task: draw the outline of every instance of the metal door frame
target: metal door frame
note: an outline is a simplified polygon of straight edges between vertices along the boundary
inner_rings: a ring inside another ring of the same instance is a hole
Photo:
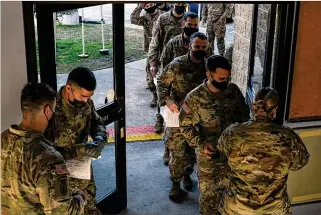
[[[98,208],[105,214],[113,214],[118,213],[127,207],[127,189],[126,166],[126,136],[125,113],[125,64],[124,17],[124,3],[113,3],[112,17],[113,21],[113,68],[115,95],[114,101],[97,109],[97,112],[103,117],[108,117],[107,124],[114,122],[115,126],[115,148],[116,188],[102,198],[98,200]],[[37,70],[36,45],[34,19],[34,5],[36,6],[37,18],[38,40],[38,44],[40,67],[40,74],[41,82],[46,83],[54,89],[57,89],[55,46],[53,14],[55,12],[110,3],[111,2],[23,2],[23,7],[24,25],[26,45],[26,54],[28,82],[39,82]]]

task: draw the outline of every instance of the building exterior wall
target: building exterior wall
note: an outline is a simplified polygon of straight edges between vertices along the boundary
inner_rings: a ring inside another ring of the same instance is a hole
[[[24,29],[23,21],[22,2],[1,2],[1,133],[12,124],[17,123],[21,120],[20,99],[21,90],[27,81],[25,46]]]

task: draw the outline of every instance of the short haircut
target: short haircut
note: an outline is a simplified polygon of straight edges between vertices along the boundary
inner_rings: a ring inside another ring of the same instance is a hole
[[[207,57],[206,64],[206,70],[210,72],[216,72],[217,67],[218,68],[225,69],[229,71],[231,71],[231,66],[227,59],[225,57],[217,55],[213,55],[208,58]]]
[[[193,42],[195,38],[200,38],[202,40],[207,40],[207,37],[204,33],[200,32],[197,32],[193,33],[190,37],[190,43],[194,43]]]
[[[20,101],[21,103],[21,109],[23,113],[29,112],[33,114],[35,114],[39,112],[45,104],[51,105],[53,104],[55,99],[56,99],[56,91],[51,88],[51,87],[44,83],[29,83],[25,85],[25,86],[22,90]]]
[[[67,83],[73,83],[79,86],[80,87],[85,89],[89,91],[92,91],[96,89],[96,79],[93,73],[89,68],[85,67],[77,67],[70,72],[68,76]]]
[[[184,21],[187,21],[187,18],[192,18],[190,19],[198,18],[198,15],[196,13],[192,12],[188,12],[184,14]]]

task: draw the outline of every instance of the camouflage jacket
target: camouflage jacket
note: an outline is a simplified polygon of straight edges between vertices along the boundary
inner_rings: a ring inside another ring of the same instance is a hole
[[[160,58],[161,68],[163,68],[168,64],[174,59],[177,57],[184,55],[186,55],[189,51],[189,40],[184,39],[183,35],[184,33],[181,34],[176,36],[169,41],[166,45],[163,50]],[[213,54],[213,50],[209,43],[208,45],[207,54],[206,58],[212,55]]]
[[[54,148],[52,143],[47,140],[41,134],[19,129],[17,126],[12,126],[1,134],[1,214],[72,214],[78,214],[82,213],[84,206],[84,201],[80,194],[72,195],[68,187],[68,172],[66,169],[65,162],[61,154]]]
[[[202,14],[202,22],[206,23],[207,21],[214,22],[221,18],[222,17],[228,17],[232,12],[232,4],[215,3],[211,3],[209,4],[205,4],[203,5]]]
[[[189,144],[193,147],[203,148],[204,143],[210,143],[216,146],[219,137],[226,127],[228,127],[231,123],[240,122],[246,122],[249,118],[249,109],[245,102],[245,98],[236,84],[230,83],[228,86],[227,90],[214,93],[210,91],[207,85],[207,79],[203,83],[187,95],[179,115],[180,125],[184,132],[183,132]]]
[[[50,124],[48,128],[45,133],[49,140],[56,143],[56,147],[60,151],[66,160],[70,159],[77,158],[77,153],[73,153],[74,146],[81,147],[85,148],[85,144],[87,143],[89,135],[94,139],[95,137],[99,136],[106,140],[107,140],[107,133],[105,127],[101,118],[96,111],[94,105],[93,101],[89,99],[86,105],[82,109],[77,109],[73,106],[65,102],[62,96],[63,86],[57,94],[57,98],[55,115],[53,120]],[[70,178],[69,183],[70,188],[74,190],[85,189],[93,181],[93,177],[90,181],[80,179]],[[93,172],[90,173],[92,178],[93,176]],[[91,192],[95,192],[94,190]]]
[[[179,105],[180,105],[188,93],[200,84],[206,77],[205,61],[198,64],[191,61],[189,57],[189,53],[187,54],[176,58],[165,67],[163,73],[158,77],[157,84],[157,88],[159,96],[159,102],[160,106],[164,106],[166,104],[165,100],[168,95],[173,100]]]
[[[130,17],[131,24],[140,25],[138,26],[143,26],[144,30],[144,41],[143,50],[146,52],[148,52],[149,46],[152,36],[152,31],[154,24],[158,18],[160,14],[164,13],[163,11],[159,10],[157,10],[157,13],[153,15],[148,13],[142,16],[140,16],[142,9],[140,6],[137,6],[132,13]]]
[[[63,86],[57,94],[57,98],[55,115],[53,120],[50,124],[45,133],[45,136],[51,141],[55,143],[58,147],[68,148],[78,144],[83,144],[87,143],[89,135],[93,138],[97,136],[102,136],[106,141],[107,137],[107,133],[105,127],[101,118],[96,111],[93,101],[89,99],[86,105],[82,109],[77,109],[73,106],[69,104],[63,99],[62,92]]]
[[[287,214],[291,214],[291,207],[287,191],[287,179],[290,170],[295,171],[300,169],[308,163],[309,155],[305,146],[300,138],[292,129],[275,124],[270,118],[260,116],[252,119],[246,123],[230,125],[222,134],[218,143],[218,149],[227,156],[229,165],[232,170],[229,174],[230,182],[230,187],[225,197],[225,203],[221,210],[223,214]]]
[[[170,39],[182,33],[183,29],[181,28],[183,20],[183,16],[180,18],[175,18],[172,13],[172,10],[169,11],[164,13],[160,15],[156,22],[152,31],[152,39],[149,47],[148,56],[148,62],[153,66],[160,66],[160,56],[164,48]]]

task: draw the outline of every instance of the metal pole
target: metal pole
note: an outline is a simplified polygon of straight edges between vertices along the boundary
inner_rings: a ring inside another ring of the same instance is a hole
[[[102,40],[102,44],[103,48],[99,50],[100,54],[104,55],[108,55],[109,54],[109,50],[107,49],[105,49],[104,42],[104,25],[103,10],[102,5],[100,6],[101,20],[101,28]]]
[[[198,19],[200,23],[201,18],[200,20],[201,16],[201,5],[199,2],[198,7]]]
[[[101,30],[102,34],[102,41],[103,49],[105,49],[104,44],[104,37],[103,22],[103,14],[102,5],[100,6],[101,20],[101,28],[102,32]]]
[[[81,55],[77,55],[82,58],[86,58],[89,56],[85,54],[85,42],[84,27],[84,9],[82,9],[82,39],[83,53]]]

